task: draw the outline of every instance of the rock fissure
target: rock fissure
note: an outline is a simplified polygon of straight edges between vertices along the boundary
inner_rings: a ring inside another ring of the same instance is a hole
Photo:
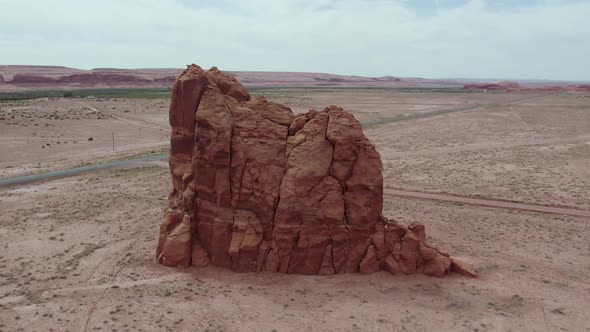
[[[275,220],[278,207],[281,199],[280,190],[286,170],[287,157],[287,151],[289,132],[289,128],[292,124],[292,120],[287,127],[287,131],[286,136],[282,150],[282,157],[279,152],[278,158],[282,158],[282,170],[281,177],[279,181],[275,203],[273,207],[272,220],[271,229],[274,231]]]
[[[228,180],[231,185],[232,181],[232,176],[233,172],[231,172],[232,158],[233,153],[231,147],[231,145],[228,151],[229,157],[228,169],[229,168],[230,170],[228,175],[229,179]],[[233,115],[231,111],[231,107],[227,104],[225,97],[223,101],[227,110],[232,123],[232,125],[234,121],[233,119]],[[232,204],[233,198],[233,192],[232,187],[230,184],[229,189],[230,205]],[[229,141],[231,142],[233,138],[233,127],[230,127],[229,137]]]
[[[407,228],[382,217],[383,199],[382,163],[379,153],[364,135],[361,124],[349,113],[335,106],[296,115],[288,108],[260,97],[252,99],[247,91],[233,78],[215,68],[205,71],[195,65],[190,65],[174,84],[170,110],[170,122],[172,129],[170,166],[173,188],[161,227],[156,257],[160,263],[169,266],[205,266],[209,264],[226,267],[236,271],[264,271],[303,274],[328,274],[358,272],[365,274],[386,270],[394,274],[421,273],[441,277],[452,271],[474,276],[473,272],[464,264],[449,257],[447,253],[427,243],[423,225],[413,225]]]

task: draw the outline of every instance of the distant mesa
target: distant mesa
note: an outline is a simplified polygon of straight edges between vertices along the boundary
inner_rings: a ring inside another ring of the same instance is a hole
[[[567,86],[567,90],[569,91],[582,92],[590,92],[590,84],[582,84],[578,85],[571,85]]]
[[[49,77],[37,75],[19,74],[15,74],[17,75],[14,75],[12,80],[7,83],[17,85],[22,84],[53,84],[57,83],[57,79]]]
[[[84,73],[82,74],[74,74],[55,78],[46,76],[36,75],[18,74],[14,75],[12,80],[6,83],[17,85],[83,85],[87,86],[104,85],[125,85],[129,84],[134,85],[142,85],[153,83],[155,80],[146,79],[130,74],[113,74],[91,73]],[[162,78],[166,83],[170,83],[170,77],[166,78]]]
[[[525,86],[515,82],[505,81],[495,83],[473,83],[464,85],[464,90],[485,90],[494,91],[517,92],[590,92],[590,84],[566,85],[567,84],[555,85],[545,85],[538,83],[534,84],[530,83]]]
[[[355,76],[355,77],[346,78],[330,77],[313,77],[314,80],[319,82],[340,83],[355,83],[361,81],[367,80],[367,78]],[[403,81],[399,78],[389,76],[383,76],[385,77],[380,77],[368,78],[374,82],[399,82]]]
[[[494,82],[467,82],[463,79],[428,79],[407,77],[403,78],[392,76],[370,77],[350,75],[339,75],[324,73],[302,72],[228,71],[224,73],[239,80],[245,85],[251,87],[377,87],[438,89],[443,88],[463,88],[467,90],[512,91],[588,91],[587,83],[551,81],[522,81],[514,82],[510,81]],[[41,89],[67,89],[116,88],[169,88],[184,70],[176,68],[145,68],[141,69],[98,68],[86,70],[57,66],[0,65],[0,91],[11,91]]]
[[[173,87],[169,119],[172,128],[170,166],[173,187],[161,226],[156,256],[158,262],[167,266],[189,266],[202,267],[210,264],[242,272],[274,272],[313,275],[348,273],[370,274],[384,269],[395,275],[424,274],[441,278],[452,271],[475,277],[470,268],[427,240],[424,225],[416,224],[406,227],[383,216],[383,180],[381,155],[363,133],[361,124],[351,114],[336,106],[330,106],[321,111],[312,110],[295,115],[288,107],[259,97],[253,98],[237,80],[214,67],[206,71],[192,64],[180,76]]]
[[[91,73],[88,74],[76,74],[62,77],[57,80],[59,83],[72,84],[94,85],[103,84],[110,84],[115,85],[121,83],[148,83],[152,80],[143,79],[135,75],[117,74],[111,74]]]
[[[172,85],[176,80],[176,76],[165,76],[167,77],[162,77],[154,79],[154,82],[167,85]]]
[[[48,88],[46,89],[61,88],[66,89],[116,87],[127,88],[168,88],[175,82],[177,77],[182,73],[182,69],[170,68],[123,69],[113,68],[97,68],[90,70],[83,70],[72,68],[52,66],[0,66],[0,73],[4,78],[6,84],[1,85],[3,90],[22,90]],[[321,73],[295,72],[230,71],[225,74],[240,80],[247,86],[258,87],[380,87],[425,87],[429,88],[450,87],[461,87],[462,83],[450,80],[436,80],[416,78],[404,79],[392,76],[370,77]]]
[[[508,91],[517,90],[521,88],[520,84],[515,82],[507,81],[504,81],[496,83],[485,83],[465,84],[463,89],[472,90],[481,90],[502,91]]]
[[[391,76],[381,76],[383,77],[379,77],[375,78],[376,80],[389,81],[401,82],[402,80],[402,79],[397,77]]]

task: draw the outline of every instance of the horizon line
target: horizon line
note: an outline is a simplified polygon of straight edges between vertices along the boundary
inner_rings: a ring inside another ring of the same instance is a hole
[[[511,81],[534,82],[560,82],[583,83],[590,83],[590,79],[584,80],[553,79],[543,78],[525,78],[503,77],[431,77],[409,76],[399,76],[388,74],[380,76],[370,76],[355,74],[346,74],[325,72],[313,71],[300,71],[278,70],[225,70],[220,69],[221,71],[232,72],[274,73],[313,74],[322,74],[342,76],[348,76],[368,78],[377,78],[390,77],[404,79],[442,80],[473,81],[489,82],[490,81]],[[35,67],[62,68],[85,71],[102,70],[155,70],[159,69],[164,70],[184,70],[184,68],[166,67],[141,67],[135,68],[113,67],[96,67],[88,69],[84,68],[71,67],[62,65],[43,65],[21,64],[0,64],[0,68],[5,67]],[[217,66],[211,66],[214,67],[220,68]]]

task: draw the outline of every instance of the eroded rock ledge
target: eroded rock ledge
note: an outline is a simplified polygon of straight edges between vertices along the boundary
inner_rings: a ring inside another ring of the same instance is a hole
[[[385,269],[394,274],[424,274],[441,277],[453,270],[466,274],[472,274],[467,267],[449,257],[448,253],[426,242],[424,226],[418,224],[407,227],[392,222],[382,216],[383,194],[382,164],[379,153],[363,134],[361,124],[350,114],[333,105],[323,110],[294,115],[289,108],[259,97],[253,99],[240,83],[215,68],[205,71],[193,64],[179,77],[173,88],[170,112],[170,123],[172,127],[170,167],[173,181],[173,188],[161,227],[157,253],[157,261],[168,266],[204,266],[210,264],[238,271],[265,271],[302,274],[371,273]]]

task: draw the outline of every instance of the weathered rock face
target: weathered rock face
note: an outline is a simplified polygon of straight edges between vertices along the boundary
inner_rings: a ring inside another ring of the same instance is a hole
[[[407,228],[389,221],[382,216],[383,190],[382,164],[379,153],[363,134],[361,124],[350,114],[335,105],[323,110],[294,115],[290,109],[260,97],[253,99],[236,80],[215,68],[205,71],[193,64],[187,68],[174,85],[170,111],[170,123],[172,127],[170,167],[174,186],[160,231],[157,261],[168,266],[205,266],[209,264],[226,267],[236,271],[265,271],[304,274],[328,274],[358,272],[366,275],[384,269],[394,274],[422,273],[442,278],[456,265],[458,271],[469,270],[462,263],[454,264],[448,254],[427,243],[423,226],[415,225]]]

